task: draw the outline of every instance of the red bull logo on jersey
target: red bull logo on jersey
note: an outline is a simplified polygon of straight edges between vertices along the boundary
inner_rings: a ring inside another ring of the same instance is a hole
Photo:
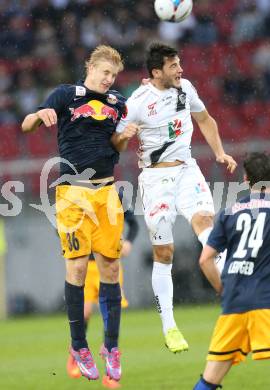
[[[69,109],[71,113],[71,121],[74,121],[80,118],[84,118],[91,117],[96,120],[101,121],[102,121],[108,118],[113,120],[113,122],[116,122],[118,117],[118,113],[117,109],[111,107],[106,105],[103,103],[97,100],[92,100],[76,108],[69,108]]]

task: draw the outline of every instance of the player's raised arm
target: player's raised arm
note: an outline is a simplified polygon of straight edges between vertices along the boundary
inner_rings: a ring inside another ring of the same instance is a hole
[[[50,108],[46,108],[38,111],[34,113],[28,114],[25,118],[22,123],[22,130],[23,132],[27,132],[36,130],[38,126],[43,122],[46,127],[51,127],[57,123],[57,115],[55,110]]]
[[[227,164],[227,168],[232,174],[237,166],[236,161],[230,155],[226,154],[223,148],[221,139],[218,130],[217,124],[214,118],[209,114],[207,110],[199,112],[192,112],[192,117],[194,118],[198,125],[207,142],[213,151],[216,157],[216,162]]]

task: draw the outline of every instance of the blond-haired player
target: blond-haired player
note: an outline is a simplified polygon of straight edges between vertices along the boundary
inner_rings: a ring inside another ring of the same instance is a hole
[[[85,327],[86,331],[93,312],[94,306],[98,305],[99,301],[99,295],[100,277],[98,268],[95,259],[100,254],[90,254],[89,259],[87,273],[85,282],[84,293],[85,302],[84,305],[84,313]],[[131,253],[134,241],[138,233],[139,226],[133,211],[132,207],[128,207],[124,214],[124,219],[128,229],[126,237],[123,241],[121,252],[121,258],[127,258]],[[67,363],[67,372],[70,377],[77,378],[81,376],[80,371],[72,354],[70,354]],[[122,308],[128,308],[128,302],[125,296],[123,288],[123,268],[120,262],[119,275],[119,280],[122,296],[121,304]],[[105,376],[103,378],[103,386],[111,388],[115,388],[119,387],[116,381]],[[120,198],[122,202],[121,191],[120,193]]]
[[[121,238],[123,227],[123,212],[119,198],[114,185],[114,167],[120,155],[111,142],[111,138],[121,117],[126,114],[125,99],[116,91],[110,90],[118,74],[123,68],[122,58],[116,50],[109,46],[101,45],[92,52],[86,64],[86,76],[84,80],[74,84],[59,85],[39,107],[37,111],[26,116],[22,124],[22,129],[27,132],[34,130],[42,123],[47,127],[58,125],[58,141],[59,153],[62,160],[60,165],[61,183],[56,189],[56,212],[58,232],[61,242],[66,268],[65,297],[71,337],[70,351],[77,362],[82,374],[89,379],[98,379],[99,373],[87,343],[84,325],[84,287],[89,255],[92,251],[100,254],[96,260],[100,274],[100,289],[99,302],[104,324],[105,335],[104,344],[101,349],[101,356],[105,359],[107,376],[120,381],[121,374],[120,355],[118,346],[121,306],[121,291],[119,283],[119,258],[121,251]],[[121,137],[118,148],[137,132],[137,126],[132,124],[127,126]]]

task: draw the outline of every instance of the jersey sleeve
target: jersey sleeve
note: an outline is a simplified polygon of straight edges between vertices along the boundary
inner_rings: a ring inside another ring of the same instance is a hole
[[[132,97],[132,95],[126,102],[126,103],[125,107],[126,111],[124,115],[122,115],[122,117],[116,128],[116,132],[121,133],[127,125],[128,123],[132,122],[136,122],[137,116],[137,108],[135,103],[134,105],[134,101]]]
[[[225,250],[227,246],[227,239],[225,230],[224,225],[224,218],[225,212],[223,209],[218,215],[213,228],[212,232],[211,232],[207,241],[207,245],[211,246],[213,248],[218,252],[221,252]]]
[[[201,112],[205,110],[206,108],[204,104],[200,98],[199,97],[197,91],[194,86],[190,83],[190,111],[193,112]]]
[[[56,113],[60,113],[63,109],[67,102],[68,96],[68,91],[65,85],[60,85],[51,92],[44,102],[44,103],[39,106],[38,109],[51,108],[55,109]]]

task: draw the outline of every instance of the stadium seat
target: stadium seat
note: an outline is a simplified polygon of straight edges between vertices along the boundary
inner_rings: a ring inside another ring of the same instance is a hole
[[[0,145],[0,158],[1,160],[10,159],[16,159],[20,156],[21,152],[21,139],[22,137],[21,132],[19,126],[15,125],[2,125],[4,126],[0,126],[0,136],[1,140]]]
[[[55,128],[47,129],[42,126],[36,132],[27,134],[25,138],[27,149],[30,156],[35,157],[43,157],[55,155],[57,152],[57,134]]]

